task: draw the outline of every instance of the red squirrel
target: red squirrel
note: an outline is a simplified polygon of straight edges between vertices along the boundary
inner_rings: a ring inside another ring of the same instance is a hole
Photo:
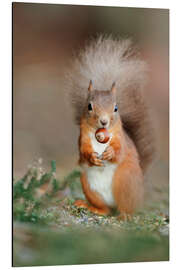
[[[143,200],[144,190],[144,175],[154,156],[154,143],[151,123],[148,111],[142,90],[145,86],[147,70],[146,63],[139,59],[138,55],[132,45],[130,40],[113,39],[112,37],[99,36],[97,39],[91,41],[79,55],[75,58],[68,76],[68,87],[70,90],[72,103],[74,107],[76,122],[80,126],[79,147],[79,163],[82,168],[81,182],[83,190],[88,202],[81,200],[75,202],[75,206],[87,208],[94,213],[102,215],[109,215],[113,207],[119,210],[121,217],[131,216]],[[106,143],[99,143],[95,135],[99,128],[107,130],[109,137]]]

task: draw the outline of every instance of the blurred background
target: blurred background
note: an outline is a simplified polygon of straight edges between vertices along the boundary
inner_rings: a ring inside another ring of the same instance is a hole
[[[150,70],[148,87],[144,91],[151,108],[157,141],[158,159],[150,173],[151,185],[168,186],[169,112],[169,69],[169,14],[168,10],[158,9],[128,8],[88,6],[57,5],[41,4],[13,3],[13,99],[14,110],[13,114],[14,132],[13,144],[14,148],[14,174],[15,178],[23,175],[26,171],[28,165],[36,158],[42,157],[46,164],[53,159],[57,161],[58,176],[64,175],[77,165],[78,150],[77,144],[79,129],[74,125],[71,107],[66,100],[66,94],[63,88],[63,79],[73,52],[81,48],[89,37],[98,33],[112,34],[116,36],[132,37],[139,47],[143,58],[148,62]]]

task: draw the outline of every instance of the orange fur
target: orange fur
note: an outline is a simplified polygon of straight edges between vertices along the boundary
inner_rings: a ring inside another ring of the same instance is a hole
[[[96,213],[109,213],[110,210],[106,204],[113,206],[116,205],[121,214],[121,219],[133,213],[142,200],[143,196],[143,176],[153,159],[155,151],[152,127],[147,106],[142,91],[145,85],[147,68],[145,63],[136,55],[131,43],[129,40],[122,40],[100,35],[97,39],[93,41],[79,54],[70,71],[68,82],[71,95],[72,104],[75,110],[75,116],[76,122],[80,127],[79,147],[80,157],[79,161],[80,165],[92,167],[86,169],[88,179],[84,173],[81,178],[83,189],[87,199],[93,206],[89,206],[86,202],[78,201],[76,205],[86,207],[90,210]],[[112,137],[109,143],[104,144],[104,148],[100,145],[96,144],[95,138],[91,136],[100,128],[107,128]],[[104,170],[97,166],[105,166]],[[90,186],[96,191],[91,191]],[[101,177],[104,177],[104,183]],[[90,177],[92,177],[92,183]]]
[[[120,116],[111,114],[113,109],[112,105],[114,101],[102,91],[101,96],[96,92],[93,94],[99,98],[99,100],[95,99],[93,106],[93,112],[88,115],[84,114],[81,119],[79,143],[80,159],[79,161],[81,165],[86,164],[86,166],[103,166],[103,160],[107,160],[109,162],[117,164],[117,167],[112,178],[112,192],[117,209],[120,211],[120,219],[129,219],[129,215],[133,214],[136,209],[142,201],[143,197],[143,173],[141,167],[140,168],[139,156],[135,145],[122,126]],[[101,159],[97,156],[92,147],[89,135],[91,133],[95,133],[97,128],[98,118],[105,113],[109,115],[110,121],[108,132],[112,135],[110,143],[102,154]],[[111,208],[107,206],[101,195],[97,191],[91,190],[90,186],[86,178],[86,174],[83,172],[81,179],[82,188],[87,199],[91,205],[90,205],[83,201],[79,200],[75,202],[75,205],[79,207],[84,207],[97,214],[109,214]],[[102,106],[100,106],[106,102],[106,113]]]
[[[119,119],[116,124],[111,128],[109,132],[113,134],[113,136],[110,143],[110,146],[113,148],[114,154],[111,161],[114,163],[119,163],[123,157],[124,156],[125,146],[125,141],[124,134],[122,128],[121,122]]]
[[[91,190],[88,183],[86,179],[86,176],[84,172],[81,177],[81,182],[84,193],[86,197],[91,204],[91,206],[90,206],[85,202],[82,200],[77,200],[75,203],[76,206],[86,208],[92,212],[98,214],[103,215],[107,215],[110,211],[110,210],[106,205],[100,195],[96,192]]]
[[[118,120],[116,124],[108,131],[113,134],[110,144],[108,148],[112,148],[112,158],[102,158],[110,161],[110,162],[119,164],[115,171],[114,176],[112,182],[112,188],[115,201],[117,205],[117,209],[121,212],[120,218],[124,220],[129,219],[129,214],[133,214],[137,206],[142,202],[143,196],[143,176],[142,171],[139,164],[138,154],[134,144],[122,128],[120,120]],[[75,202],[75,206],[87,208],[91,211],[97,214],[108,214],[110,211],[110,209],[105,203],[101,197],[97,192],[91,190],[89,185],[86,179],[85,173],[83,173],[81,178],[81,182],[83,189],[85,195],[91,206],[85,202],[80,200]],[[90,158],[93,152],[90,139],[88,135],[91,130],[91,127],[89,127],[84,119],[82,119],[80,136],[79,140],[80,158],[80,163],[85,163],[89,166],[94,166],[90,160]],[[102,154],[106,157],[105,155],[106,151]]]
[[[118,210],[120,211],[121,215],[126,214],[132,214],[135,210],[141,203],[143,199],[143,175],[136,156],[135,149],[131,149],[127,155],[126,156],[122,163],[120,163],[115,172],[113,180],[113,190],[115,201],[116,201]]]
[[[79,145],[80,157],[79,162],[80,164],[86,162],[84,163],[89,163],[87,164],[91,165],[90,159],[91,155],[93,152],[93,148],[92,148],[89,136],[88,137],[89,130],[88,126],[83,123],[81,125],[79,140]]]

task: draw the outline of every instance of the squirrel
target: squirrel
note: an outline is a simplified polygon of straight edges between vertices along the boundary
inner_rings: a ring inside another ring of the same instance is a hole
[[[152,163],[155,151],[153,131],[148,109],[143,93],[143,90],[146,84],[148,67],[145,62],[139,58],[139,54],[129,39],[121,39],[100,35],[85,46],[74,59],[72,66],[68,73],[67,87],[70,92],[71,99],[75,114],[75,119],[80,128],[79,145],[79,163],[82,168],[81,182],[84,194],[88,202],[81,200],[76,200],[74,204],[78,207],[86,208],[95,214],[104,215],[109,215],[114,207],[120,212],[120,216],[124,219],[131,216],[142,203],[144,196],[144,176],[150,164]],[[98,142],[95,137],[95,133],[100,128],[106,129],[110,135],[109,140],[105,143]]]

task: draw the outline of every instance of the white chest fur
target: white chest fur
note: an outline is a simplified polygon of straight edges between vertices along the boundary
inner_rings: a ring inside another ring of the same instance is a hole
[[[112,181],[114,173],[115,170],[117,165],[111,163],[107,161],[105,161],[103,167],[95,166],[90,167],[86,167],[85,170],[87,177],[87,179],[91,189],[97,192],[102,196],[104,200],[107,205],[112,207],[115,206],[114,195],[113,197],[112,188]],[[91,143],[94,150],[94,152],[96,152],[100,155],[104,152],[106,148],[109,144],[110,140],[105,144],[99,143],[96,139],[94,134],[90,133]]]

